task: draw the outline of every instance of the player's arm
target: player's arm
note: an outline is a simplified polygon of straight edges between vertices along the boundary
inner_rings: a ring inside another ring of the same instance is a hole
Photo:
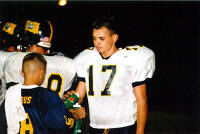
[[[147,101],[146,88],[146,84],[144,84],[134,87],[134,93],[136,98],[137,106],[137,125],[136,134],[144,134],[144,131],[147,119],[148,107]]]
[[[85,82],[81,81],[79,81],[78,85],[75,91],[76,92],[79,94],[79,100],[78,102],[80,105],[83,101],[84,97],[86,94],[86,86]]]
[[[86,93],[86,87],[85,82],[81,81],[79,81],[77,87],[75,91],[73,90],[69,92],[66,93],[68,94],[63,95],[62,99],[63,101],[71,95],[77,93],[79,94],[79,98],[78,102],[80,105],[83,101],[84,97]],[[78,109],[70,109],[69,112],[71,112],[76,119],[80,119],[85,118],[85,109],[86,108],[82,107]]]
[[[63,101],[71,95],[75,94],[76,93],[80,94],[79,95],[79,99],[78,103],[81,104],[83,101],[84,97],[86,93],[86,87],[85,82],[81,81],[79,81],[75,91],[73,90],[69,91],[65,94],[63,95],[62,99]]]

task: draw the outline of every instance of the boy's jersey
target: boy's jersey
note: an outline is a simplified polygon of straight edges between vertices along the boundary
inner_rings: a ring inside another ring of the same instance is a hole
[[[74,58],[74,62],[77,70],[78,77],[84,78],[86,83],[87,93],[89,103],[90,117],[90,126],[96,128],[114,128],[123,127],[131,125],[136,121],[136,117],[137,109],[136,100],[135,96],[133,92],[133,87],[145,82],[146,78],[151,78],[155,69],[155,57],[153,51],[144,46],[130,46],[123,49],[120,49],[110,57],[106,59],[102,58],[101,56],[95,48],[91,48],[83,51],[79,55]]]
[[[74,77],[76,72],[73,63],[72,59],[62,56],[55,55],[53,56],[44,56],[47,61],[47,69],[45,78],[44,82],[41,86],[46,88],[50,88],[51,90],[56,92],[61,96],[63,95],[64,91],[68,90],[71,86]],[[18,83],[23,83],[24,81],[23,77],[21,74],[22,65],[23,57],[29,53],[21,52],[14,53],[12,52],[0,52],[0,66],[1,70],[3,67],[3,74],[7,83],[13,82]]]
[[[66,109],[64,104],[63,102],[56,92],[50,91],[45,88],[39,87],[35,85],[26,86],[24,85],[19,84],[9,88],[7,93],[8,93],[6,100],[6,104],[13,104],[10,106],[15,107],[20,106],[11,101],[15,101],[15,98],[12,99],[13,93],[16,92],[14,88],[18,88],[20,85],[21,91],[21,100],[24,110],[26,114],[26,120],[20,122],[20,125],[19,134],[27,134],[25,133],[32,134],[67,134],[67,133],[72,131],[74,127],[75,121],[75,119],[71,117]],[[12,113],[12,111],[8,111],[9,113],[8,115],[6,112],[6,116],[11,115],[9,116],[16,115],[16,118],[19,118],[16,113]],[[8,119],[12,120],[12,117]],[[15,119],[12,121],[15,122]],[[8,128],[11,129],[13,128]]]

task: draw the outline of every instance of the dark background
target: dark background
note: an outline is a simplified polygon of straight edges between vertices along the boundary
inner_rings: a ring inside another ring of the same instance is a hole
[[[155,134],[166,133],[175,133],[186,134],[200,133],[200,107],[199,103],[200,99],[199,70],[199,55],[200,51],[199,47],[200,15],[200,2],[184,2],[178,1],[174,2],[166,1],[143,2],[135,1],[130,2],[116,1],[102,2],[92,1],[88,2],[80,1],[68,1],[67,5],[63,7],[59,7],[56,1],[30,2],[15,1],[11,2],[0,2],[0,16],[5,19],[12,19],[21,20],[31,18],[46,18],[50,20],[54,27],[53,50],[62,52],[67,56],[72,58],[86,48],[93,46],[91,38],[91,23],[95,17],[111,15],[115,17],[119,20],[119,37],[118,46],[123,47],[129,45],[141,44],[150,48],[155,52],[156,58],[156,70],[154,76],[147,89],[149,106],[149,116],[147,126],[147,133]]]

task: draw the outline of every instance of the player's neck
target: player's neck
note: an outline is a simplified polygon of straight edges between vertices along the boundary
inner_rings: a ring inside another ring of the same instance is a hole
[[[116,52],[118,51],[118,49],[115,45],[113,48],[108,51],[101,53],[101,55],[103,58],[107,58],[111,56]]]
[[[31,85],[38,85],[39,87],[39,83],[38,80],[35,80],[35,82],[32,78],[31,80],[27,79],[24,81],[24,85],[28,85],[26,86]]]

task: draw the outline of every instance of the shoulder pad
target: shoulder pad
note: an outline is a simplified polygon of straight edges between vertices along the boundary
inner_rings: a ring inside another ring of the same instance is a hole
[[[85,50],[94,50],[96,48],[92,47],[90,47]]]
[[[128,46],[124,48],[124,50],[131,58],[133,56],[139,58],[139,57],[142,58],[150,57],[154,55],[154,52],[150,49],[142,45],[137,45],[133,46]]]
[[[131,46],[126,46],[125,49],[128,50],[135,50],[136,51],[140,48],[145,47],[142,45],[133,45]]]

